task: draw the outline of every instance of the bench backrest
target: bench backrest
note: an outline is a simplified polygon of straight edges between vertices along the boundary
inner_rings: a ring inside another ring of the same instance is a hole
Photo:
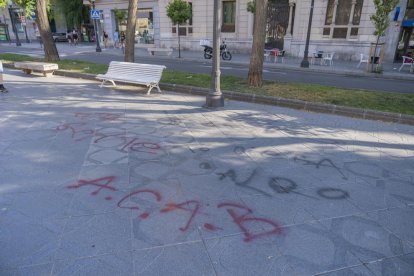
[[[166,67],[162,65],[145,64],[125,62],[111,61],[108,70],[107,75],[118,76],[125,78],[138,79],[136,80],[143,79],[147,80],[150,79],[155,82],[159,82],[163,71]]]

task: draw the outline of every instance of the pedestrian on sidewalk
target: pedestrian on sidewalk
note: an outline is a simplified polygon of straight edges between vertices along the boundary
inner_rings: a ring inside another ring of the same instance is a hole
[[[108,43],[108,39],[109,39],[108,35],[105,30],[104,32],[103,30],[103,38],[104,48],[107,48]]]
[[[119,46],[119,34],[118,30],[115,30],[113,37],[114,43],[114,48],[118,48]]]
[[[3,66],[1,60],[0,63],[0,92],[5,93],[9,92],[8,91],[4,86],[3,81]]]
[[[72,34],[73,42],[74,46],[78,45],[78,32],[74,27]]]

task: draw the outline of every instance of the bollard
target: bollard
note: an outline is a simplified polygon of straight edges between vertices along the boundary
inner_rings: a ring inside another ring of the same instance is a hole
[[[6,88],[4,87],[3,80],[3,66],[1,60],[0,63],[0,92],[6,93],[8,92]]]

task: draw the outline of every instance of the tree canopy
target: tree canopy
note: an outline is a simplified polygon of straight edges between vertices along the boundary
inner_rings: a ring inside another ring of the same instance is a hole
[[[183,0],[171,0],[173,1],[169,2],[166,8],[167,14],[168,17],[172,20],[173,24],[177,24],[179,25],[183,24],[189,20],[190,20],[192,16],[192,12],[190,4]]]
[[[379,36],[383,36],[385,32],[389,25],[389,14],[396,6],[399,2],[399,0],[376,0],[372,1],[374,2],[376,12],[370,16],[370,20],[371,20],[375,27],[374,35]]]

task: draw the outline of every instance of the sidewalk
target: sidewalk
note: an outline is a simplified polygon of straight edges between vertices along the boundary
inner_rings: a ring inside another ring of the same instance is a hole
[[[283,68],[289,70],[294,70],[306,72],[321,72],[337,74],[378,77],[379,76],[375,74],[365,72],[366,65],[365,63],[357,69],[358,61],[346,61],[334,60],[334,66],[323,66],[319,64],[310,65],[310,68],[301,68],[300,64],[303,58],[291,57],[287,54],[282,64],[280,60],[276,64],[272,56],[271,61],[265,61],[264,68]],[[414,80],[414,74],[409,72],[409,67],[404,67],[399,73],[400,63],[383,62],[383,67],[384,71],[380,76],[384,78]],[[95,52],[96,44],[80,44],[77,46],[70,46],[66,43],[56,43],[61,56],[66,56],[69,54],[77,54]],[[186,60],[203,61],[203,49],[200,45],[200,51],[181,50],[181,57]],[[227,64],[233,64],[248,65],[250,61],[250,54],[242,54],[234,53],[231,62],[222,62],[222,65]],[[25,54],[44,55],[38,43],[22,43],[21,49],[33,50]],[[147,47],[143,46],[135,48],[135,55],[138,57],[148,57]],[[101,44],[102,50],[102,54],[109,54],[124,55],[120,49],[111,48],[105,49]],[[156,56],[153,58],[162,59],[169,59],[178,57],[178,50],[175,48],[173,53],[170,57],[162,56]],[[15,44],[1,44],[3,46],[12,49],[16,48]]]
[[[385,123],[227,100],[225,108],[216,110],[202,108],[206,97],[170,93],[145,95],[146,89],[140,91],[137,87],[99,88],[97,82],[56,76],[48,78],[25,74],[17,70],[6,69],[4,76],[10,93],[0,95],[0,250],[0,275],[220,275],[281,275],[288,276],[311,275],[358,275],[363,276],[414,275],[414,126]]]

